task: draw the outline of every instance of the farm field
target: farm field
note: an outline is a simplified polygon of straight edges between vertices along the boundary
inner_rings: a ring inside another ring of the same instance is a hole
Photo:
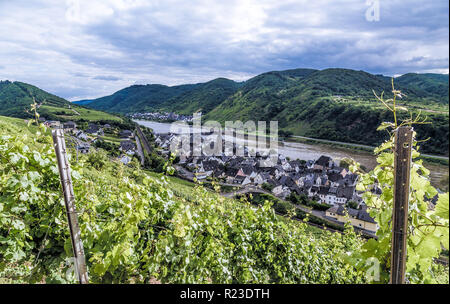
[[[123,122],[120,117],[107,113],[96,110],[83,108],[78,106],[73,106],[69,109],[70,108],[57,107],[43,104],[39,109],[40,112],[43,117],[49,116],[56,116],[64,120],[69,120],[76,121],[80,120],[93,121],[98,121],[103,120]]]

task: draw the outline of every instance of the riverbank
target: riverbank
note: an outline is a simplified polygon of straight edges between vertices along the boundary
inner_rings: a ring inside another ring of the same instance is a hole
[[[293,160],[297,159],[304,160],[318,159],[322,155],[326,155],[339,161],[344,158],[351,158],[358,162],[369,170],[373,169],[376,165],[376,157],[373,153],[373,147],[355,144],[342,143],[303,137],[293,137],[297,140],[291,142],[292,136],[285,141],[280,142],[277,152]],[[431,171],[431,181],[434,186],[443,189],[448,188],[448,181],[446,186],[445,184],[448,179],[449,173],[448,158],[446,164],[432,161],[425,156],[424,160],[426,167]],[[170,133],[171,123],[164,123],[139,120],[134,120],[136,123],[153,129],[155,133]]]
[[[306,137],[300,136],[291,136],[284,141],[289,142],[296,142],[312,144],[323,144],[328,145],[332,147],[336,147],[345,148],[351,150],[359,151],[372,152],[377,147],[365,145],[335,141],[313,138]],[[424,154],[420,154],[422,155],[418,158],[423,160],[428,163],[433,163],[445,165],[449,166],[449,159],[447,156]]]

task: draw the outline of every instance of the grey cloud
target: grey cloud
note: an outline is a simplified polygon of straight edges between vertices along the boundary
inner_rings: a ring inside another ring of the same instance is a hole
[[[363,0],[321,1],[248,1],[247,6],[242,1],[226,2],[212,2],[206,7],[203,1],[183,1],[145,2],[143,7],[124,9],[113,8],[114,14],[91,18],[89,22],[71,23],[64,19],[65,6],[61,1],[51,0],[31,1],[32,9],[22,1],[0,3],[0,18],[2,7],[17,19],[17,24],[29,20],[32,26],[24,28],[5,39],[9,44],[3,46],[0,40],[0,62],[15,63],[16,69],[2,68],[2,75],[10,71],[16,79],[23,78],[35,83],[58,82],[50,87],[66,98],[102,96],[136,82],[174,84],[204,81],[221,76],[242,80],[256,74],[268,71],[302,67],[317,68],[342,67],[389,75],[434,70],[448,70],[448,1],[402,0],[380,1],[380,22],[365,21],[365,12],[368,7]],[[14,22],[5,15],[0,20],[0,31],[14,31]],[[27,14],[39,7],[46,8],[47,15],[42,15],[40,20],[29,19]],[[42,53],[52,49],[51,59],[42,60]],[[27,41],[31,37],[40,37],[39,43],[30,45]],[[46,30],[33,32],[36,28]]]
[[[96,76],[92,78],[94,79],[101,80],[110,81],[114,81],[121,80],[121,78],[113,76]]]

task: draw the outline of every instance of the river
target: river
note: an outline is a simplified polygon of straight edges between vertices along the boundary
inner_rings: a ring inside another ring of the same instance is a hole
[[[318,158],[322,155],[327,155],[338,161],[344,158],[351,158],[358,162],[362,165],[369,169],[373,169],[376,164],[376,158],[372,153],[364,151],[330,146],[326,144],[316,143],[312,144],[308,143],[302,143],[285,141],[278,144],[278,153],[279,153],[291,159],[309,160]],[[431,171],[431,181],[434,186],[438,186],[441,180],[445,177],[449,175],[449,166],[432,163],[426,163],[425,166]],[[137,123],[146,127],[152,128],[156,134],[161,133],[169,133],[171,130],[171,124],[150,121],[134,120]],[[184,128],[184,132],[189,131]]]

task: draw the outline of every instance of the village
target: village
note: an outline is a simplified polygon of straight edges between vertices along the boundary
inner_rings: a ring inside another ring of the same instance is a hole
[[[102,124],[90,122],[83,128],[72,121],[63,122],[57,121],[45,120],[45,118],[39,118],[45,126],[55,129],[55,128],[59,128],[63,129],[65,134],[69,136],[68,144],[73,146],[78,153],[87,154],[91,150],[92,146],[100,147],[110,151],[112,155],[116,156],[119,161],[126,165],[130,163],[133,157],[136,153],[139,155],[141,160],[143,160],[143,156],[142,149],[140,145],[139,138],[130,130],[121,130],[108,124]]]
[[[248,146],[242,147],[233,143],[233,150],[244,148],[244,156],[237,156],[226,151],[219,155],[209,156],[202,153],[182,155],[175,166],[178,170],[179,175],[189,180],[210,181],[215,181],[222,185],[229,186],[237,186],[240,190],[236,193],[257,192],[269,193],[282,200],[287,200],[295,196],[303,196],[323,206],[330,207],[322,211],[314,210],[315,215],[341,224],[350,220],[351,224],[357,228],[373,234],[377,229],[377,223],[368,215],[367,208],[360,194],[356,189],[358,175],[350,172],[348,168],[338,165],[329,157],[323,155],[314,160],[291,160],[278,153],[276,162],[268,161],[269,155],[262,153],[249,153]],[[154,142],[168,154],[172,142],[178,139],[177,134],[158,134]],[[375,186],[374,192],[379,191]]]
[[[370,234],[375,234],[377,230],[377,224],[369,214],[360,193],[356,189],[358,175],[349,171],[348,167],[339,165],[330,157],[323,155],[314,160],[291,160],[278,153],[275,161],[266,153],[250,153],[247,146],[242,147],[233,142],[233,151],[225,151],[220,155],[209,156],[201,152],[193,156],[194,153],[178,156],[175,166],[178,176],[191,181],[217,181],[220,185],[240,189],[233,194],[253,193],[252,192],[268,193],[281,200],[291,200],[296,197],[305,197],[321,208],[313,208],[312,213],[318,217],[341,224],[350,221],[353,226]],[[141,163],[144,158],[143,151],[139,137],[130,130],[117,130],[108,124],[88,123],[84,130],[71,121],[62,123],[58,121],[49,121],[41,119],[46,126],[53,128],[62,128],[69,138],[77,152],[85,154],[90,152],[91,146],[117,150],[113,153],[122,164],[128,165],[134,156],[139,156]],[[172,143],[180,138],[175,134],[155,134],[155,144],[161,149],[161,154],[169,156]],[[243,156],[236,156],[237,149],[241,149],[245,152]],[[222,139],[224,147],[226,141]],[[207,136],[202,135],[202,140]],[[374,187],[375,193],[378,188]]]
[[[188,115],[178,114],[171,112],[162,113],[156,112],[149,112],[147,113],[134,113],[129,115],[130,118],[135,119],[142,119],[156,121],[165,121],[163,122],[172,121],[181,121],[190,122],[194,119],[192,115]]]

